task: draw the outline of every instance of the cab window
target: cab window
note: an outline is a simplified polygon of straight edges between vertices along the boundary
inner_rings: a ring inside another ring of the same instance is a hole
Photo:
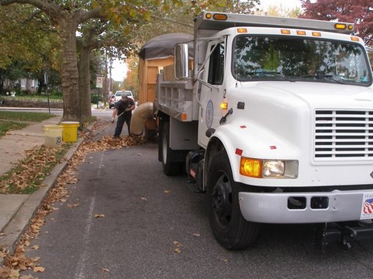
[[[223,83],[224,73],[224,61],[225,51],[224,44],[220,43],[215,46],[212,46],[211,49],[213,51],[210,57],[209,64],[208,84],[209,83],[215,85],[220,85]]]

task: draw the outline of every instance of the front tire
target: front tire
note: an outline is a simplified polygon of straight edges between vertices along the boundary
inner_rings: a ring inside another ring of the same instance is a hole
[[[207,186],[208,214],[209,220],[212,231],[217,241],[225,248],[231,250],[236,250],[248,248],[250,246],[255,242],[259,231],[259,224],[257,223],[246,221],[243,217],[240,210],[238,196],[240,185],[233,180],[232,172],[227,154],[225,150],[222,150],[213,157],[211,163],[210,168],[207,173]]]

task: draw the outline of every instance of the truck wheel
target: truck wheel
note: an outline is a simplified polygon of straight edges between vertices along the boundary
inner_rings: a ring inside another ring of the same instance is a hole
[[[171,158],[174,152],[176,152],[169,148],[169,122],[165,122],[163,126],[162,133],[162,142],[161,146],[162,156],[162,164],[164,173],[169,176],[179,174],[182,172],[182,163],[178,162],[172,162]]]
[[[254,243],[257,237],[259,230],[259,224],[246,221],[243,217],[240,210],[238,197],[239,187],[238,183],[234,182],[228,157],[225,150],[218,153],[212,160],[207,179],[207,190],[208,208],[209,222],[216,240],[225,248],[231,250],[245,249]]]

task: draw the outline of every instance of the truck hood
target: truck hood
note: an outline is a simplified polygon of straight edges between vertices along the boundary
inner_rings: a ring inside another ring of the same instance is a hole
[[[271,95],[271,99],[278,100],[279,103],[286,102],[295,102],[301,105],[306,105],[310,108],[347,108],[356,109],[373,108],[373,87],[366,87],[340,84],[305,82],[285,82],[268,82],[246,83],[239,89],[249,95],[253,94],[253,98],[257,94]]]
[[[231,122],[232,127],[246,127],[246,129],[237,129],[248,138],[257,137],[256,145],[263,144],[267,146],[277,146],[277,151],[288,150],[277,156],[284,157],[284,154],[289,154],[291,150],[296,151],[303,156],[305,154],[312,156],[310,146],[314,146],[316,116],[322,111],[329,114],[333,111],[373,111],[373,88],[357,86],[337,84],[302,82],[293,82],[281,81],[279,82],[251,82],[227,91],[227,100],[229,105],[233,110],[232,116],[228,118],[227,123]]]

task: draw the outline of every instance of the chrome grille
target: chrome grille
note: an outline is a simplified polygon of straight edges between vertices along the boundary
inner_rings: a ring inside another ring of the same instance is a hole
[[[373,111],[366,111],[322,110],[317,110],[315,113],[315,159],[330,158],[350,158],[373,159]]]

